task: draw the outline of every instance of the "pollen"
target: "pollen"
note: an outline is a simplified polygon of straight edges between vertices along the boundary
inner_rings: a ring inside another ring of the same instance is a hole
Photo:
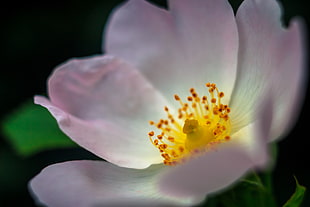
[[[149,131],[148,136],[151,142],[159,151],[163,159],[163,163],[170,166],[177,165],[198,154],[205,152],[220,144],[231,140],[230,134],[231,130],[230,118],[229,116],[230,110],[229,106],[222,103],[224,95],[224,92],[219,91],[215,83],[206,83],[207,95],[200,97],[196,90],[192,88],[189,89],[190,96],[185,97],[186,102],[183,102],[179,95],[175,94],[174,98],[180,105],[178,109],[175,113],[170,112],[169,108],[165,105],[164,110],[167,115],[167,119],[161,119],[157,122],[153,121],[149,121],[149,124],[156,128],[157,135],[154,131]]]

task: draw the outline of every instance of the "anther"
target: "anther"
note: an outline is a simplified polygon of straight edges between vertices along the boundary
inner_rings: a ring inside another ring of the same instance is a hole
[[[174,137],[169,136],[168,139],[170,142],[174,142],[175,141]]]

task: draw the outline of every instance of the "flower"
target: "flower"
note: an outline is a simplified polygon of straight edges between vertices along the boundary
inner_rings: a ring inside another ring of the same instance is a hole
[[[35,96],[35,102],[47,108],[57,121],[63,132],[81,146],[108,161],[70,161],[49,166],[29,182],[31,191],[38,202],[51,206],[112,206],[145,205],[150,206],[169,205],[188,206],[201,202],[207,194],[223,189],[235,182],[249,170],[264,168],[268,163],[268,143],[282,137],[290,129],[298,114],[303,95],[304,76],[302,20],[294,18],[287,29],[283,27],[280,20],[281,10],[278,2],[274,0],[245,0],[239,8],[235,17],[232,9],[226,0],[169,0],[169,10],[159,8],[143,0],[131,0],[114,11],[105,33],[106,43],[103,47],[107,54],[90,57],[70,60],[57,68],[48,81],[49,99],[41,96]]]

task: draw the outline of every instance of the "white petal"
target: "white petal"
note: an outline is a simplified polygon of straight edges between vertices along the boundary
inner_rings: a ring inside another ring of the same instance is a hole
[[[281,10],[278,2],[274,0],[245,0],[240,7],[237,13],[237,22],[239,34],[239,50],[237,80],[230,105],[232,110],[231,115],[234,117],[233,124],[236,131],[257,118],[253,115],[258,111],[260,107],[258,103],[265,98],[267,93],[271,92],[274,96],[273,101],[275,105],[273,113],[274,120],[272,124],[272,134],[271,139],[277,138],[290,128],[298,113],[304,90],[304,81],[303,79],[305,75],[303,47],[301,24],[300,20],[293,20],[289,28],[285,29],[280,21],[281,15]]]
[[[118,167],[106,162],[100,161],[70,161],[49,166],[41,171],[42,172],[32,179],[29,186],[33,196],[36,197],[38,203],[44,204],[53,207],[76,207],[133,206],[183,206],[189,202],[188,200],[177,199],[160,193],[156,186],[156,177],[162,169],[163,165],[155,165],[147,169],[141,170],[122,168]]]
[[[119,56],[132,63],[158,88],[170,99],[175,93],[182,94],[188,94],[189,88],[195,87],[199,93],[207,91],[204,85],[207,82],[213,82],[218,84],[219,88],[225,92],[229,98],[235,79],[237,59],[238,36],[235,22],[233,12],[228,2],[223,0],[203,0],[187,1],[181,0],[173,1],[169,1],[170,11],[158,8],[144,1],[136,0],[138,1],[130,1],[115,12],[110,20],[109,25],[106,31],[106,52]]]
[[[266,161],[266,151],[261,151],[259,155],[253,152],[253,140],[258,137],[248,137],[247,135],[253,136],[253,127],[246,127],[231,138],[243,140],[249,139],[253,139],[247,143],[241,141],[242,145],[219,146],[215,151],[211,150],[204,155],[193,159],[168,171],[161,181],[161,189],[169,195],[174,196],[200,196],[221,190],[222,190],[231,185],[244,175],[249,170],[254,167],[258,167],[264,165]],[[266,144],[265,142],[264,148],[266,148]]]
[[[62,65],[54,72],[49,81],[49,94],[51,101],[40,98],[36,98],[36,102],[48,108],[58,121],[60,127],[69,137],[82,146],[99,156],[111,162],[121,166],[137,168],[143,168],[155,163],[162,162],[158,152],[148,139],[148,132],[153,129],[149,124],[150,120],[158,120],[166,116],[163,107],[167,105],[165,100],[145,79],[138,71],[124,62],[112,57],[106,56],[100,56],[76,60],[72,60]]]
[[[147,136],[140,140],[133,132],[123,127],[104,120],[83,120],[67,113],[54,105],[44,97],[36,96],[35,98],[35,102],[47,108],[57,121],[60,129],[74,141],[86,149],[100,157],[110,162],[120,166],[135,168],[145,168],[154,163],[161,163],[162,159],[155,147],[150,142]]]

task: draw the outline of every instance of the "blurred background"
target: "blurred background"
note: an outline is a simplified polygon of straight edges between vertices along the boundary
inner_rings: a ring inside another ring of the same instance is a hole
[[[12,113],[25,102],[31,100],[34,94],[46,94],[46,81],[54,67],[72,57],[82,57],[101,53],[102,34],[107,18],[114,7],[124,1],[120,0],[107,1],[99,0],[86,1],[80,0],[46,1],[31,1],[13,1],[1,5],[0,19],[1,23],[1,32],[0,93],[1,97],[0,118],[1,124]],[[22,156],[15,151],[13,145],[1,130],[0,141],[0,206],[35,206],[33,201],[28,192],[27,187],[28,181],[47,165],[67,160],[82,159],[97,159],[94,155],[78,147],[50,150],[40,152],[30,156]],[[298,179],[300,184],[310,188],[309,149],[309,111],[309,90],[302,112],[296,125],[287,137],[279,142],[278,149],[279,156],[274,173],[274,185],[277,202],[282,205],[295,190],[294,174]],[[293,16],[303,16],[309,28],[310,18],[308,0],[281,0],[285,13],[284,19],[286,23]],[[240,4],[240,0],[230,0],[235,8]],[[303,206],[310,206],[309,192]],[[165,6],[165,1],[158,0],[153,2]]]

